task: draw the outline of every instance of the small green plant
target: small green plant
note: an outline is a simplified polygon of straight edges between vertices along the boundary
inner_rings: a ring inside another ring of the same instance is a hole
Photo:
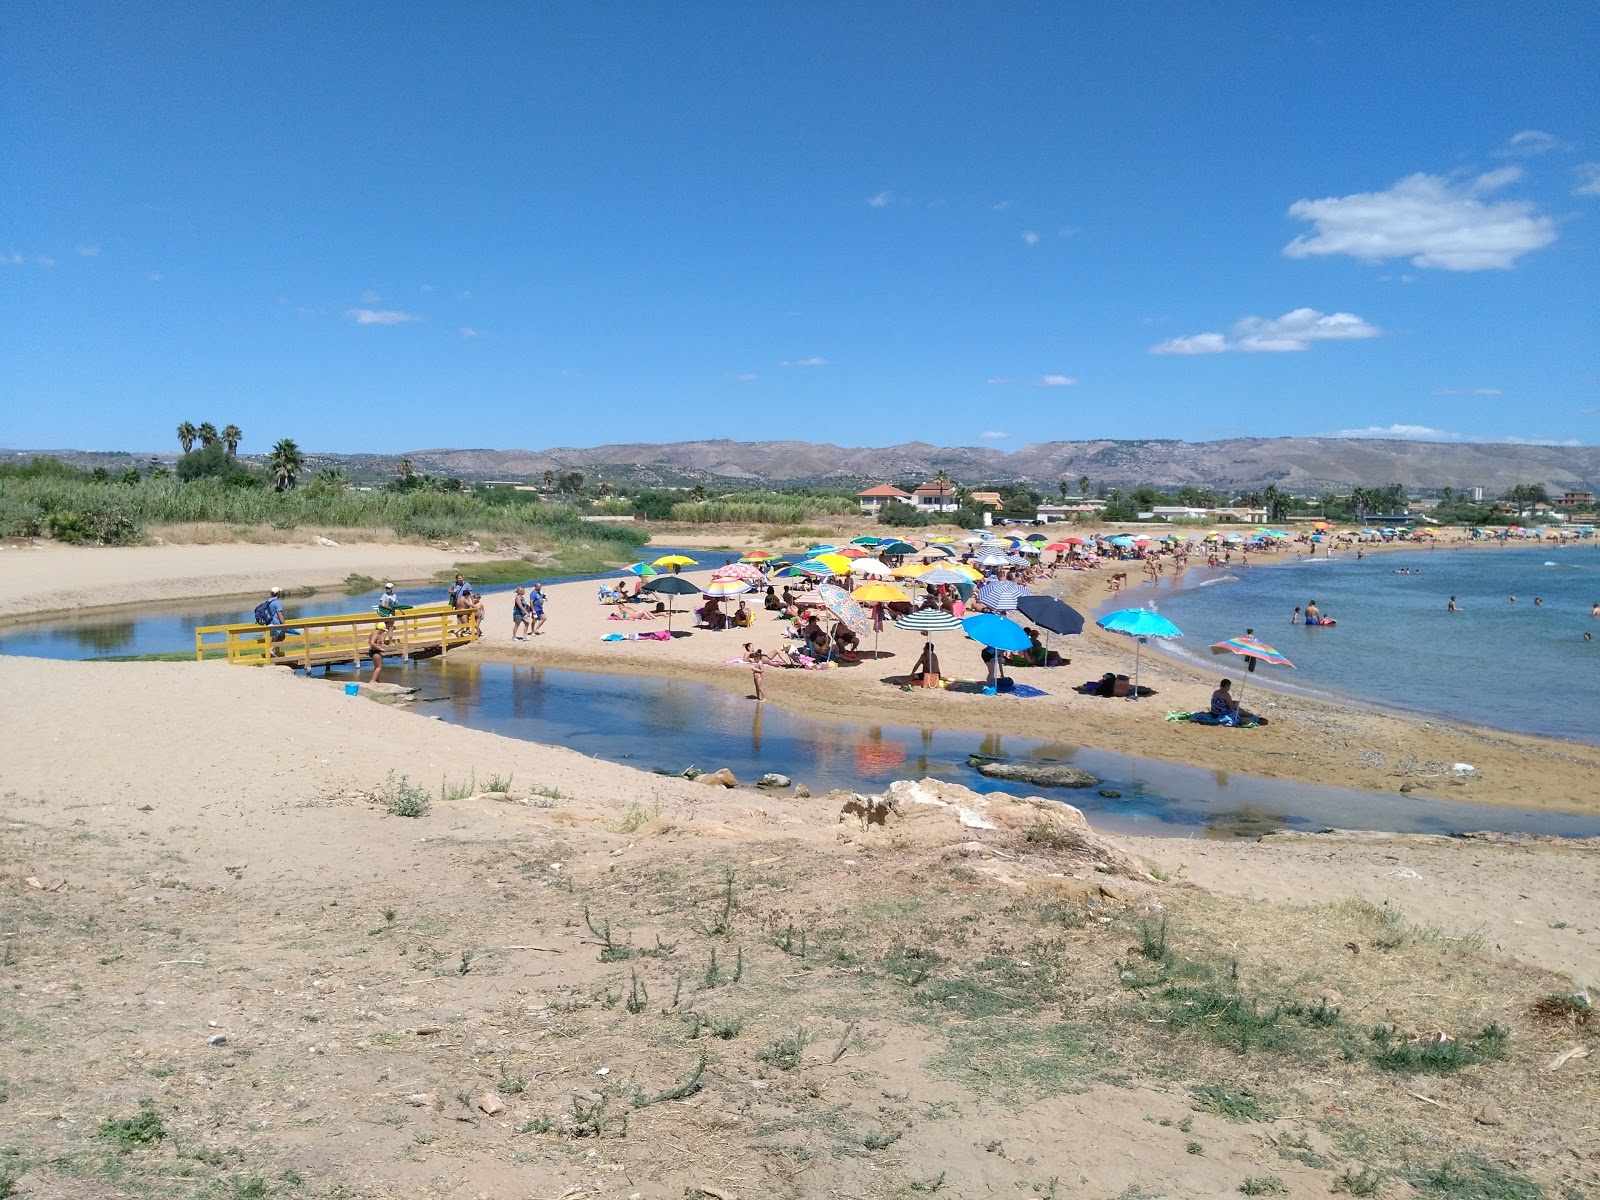
[[[697,1039],[703,1032],[721,1040],[733,1040],[743,1031],[744,1025],[743,1019],[720,1020],[706,1016],[697,1012],[691,1012],[685,1015],[690,1025],[689,1039]]]
[[[1081,839],[1064,831],[1052,823],[1041,818],[1028,830],[1025,839],[1028,844],[1049,850],[1073,850],[1082,844]]]
[[[626,1011],[633,1015],[637,1015],[643,1012],[648,1003],[648,993],[645,986],[638,976],[636,971],[630,970],[631,984],[630,992],[625,1004]]]
[[[469,782],[450,782],[445,777],[441,777],[440,800],[445,803],[462,800],[470,797],[477,792],[475,772]]]
[[[744,967],[742,947],[737,948],[735,969],[730,973],[724,972],[719,963],[715,945],[710,950],[709,961],[703,979],[703,987],[708,988],[717,987],[727,982],[736,982],[741,981]]]
[[[1377,1194],[1385,1178],[1384,1174],[1367,1165],[1363,1165],[1359,1170],[1348,1168],[1333,1183],[1332,1191],[1358,1196],[1373,1196]]]
[[[863,1136],[861,1140],[863,1148],[869,1150],[880,1150],[892,1145],[902,1137],[904,1131],[898,1130],[870,1133]]]
[[[1245,1177],[1238,1189],[1242,1194],[1254,1196],[1283,1194],[1288,1190],[1282,1179],[1276,1176],[1269,1175],[1262,1177]]]
[[[386,925],[392,925],[396,919],[397,911],[392,907],[385,907],[382,911],[382,915]]]
[[[909,1183],[910,1190],[919,1193],[935,1193],[945,1188],[946,1172],[941,1171],[938,1175],[926,1180],[914,1180]]]
[[[511,791],[512,779],[512,774],[503,775],[496,774],[490,776],[485,786],[486,791],[492,794],[507,794]]]
[[[7,1200],[15,1194],[17,1186],[17,1177],[7,1168],[0,1167],[0,1200]]]
[[[882,959],[885,972],[910,987],[916,987],[927,979],[933,967],[939,960],[938,953],[925,948],[913,946],[896,946]]]
[[[1141,920],[1139,926],[1140,937],[1139,954],[1144,958],[1150,961],[1163,964],[1170,962],[1172,957],[1168,945],[1168,916],[1163,912],[1159,925],[1153,926],[1147,921]]]
[[[1411,1176],[1411,1182],[1423,1193],[1447,1197],[1453,1200],[1544,1200],[1545,1193],[1538,1185],[1522,1176],[1508,1173],[1476,1156],[1447,1160],[1434,1169]]]
[[[846,1028],[829,1060],[830,1065],[838,1062],[845,1053],[857,1025],[857,1021],[852,1021]]]
[[[735,872],[729,867],[725,872],[724,885],[721,908],[708,920],[703,922],[697,919],[694,924],[698,931],[707,936],[723,936],[729,931],[732,912],[735,906],[734,888]]]
[[[526,1081],[522,1076],[511,1076],[505,1063],[501,1063],[497,1083],[498,1092],[509,1095],[522,1094],[526,1089]]]
[[[519,1134],[536,1133],[548,1133],[553,1127],[554,1123],[552,1119],[545,1115],[539,1115],[531,1118],[516,1128],[515,1132]]]
[[[234,1200],[257,1200],[268,1195],[267,1181],[260,1175],[234,1177],[231,1182],[231,1192]]]
[[[1269,1108],[1264,1098],[1247,1088],[1231,1089],[1221,1085],[1201,1085],[1190,1089],[1195,1105],[1200,1110],[1218,1114],[1235,1123],[1248,1123],[1268,1120]]]
[[[429,811],[431,802],[426,792],[411,783],[406,775],[397,776],[391,770],[377,796],[391,815],[399,817],[419,818]]]
[[[162,1118],[150,1099],[140,1101],[139,1111],[132,1117],[118,1119],[109,1117],[99,1128],[99,1137],[113,1144],[119,1151],[125,1152],[159,1143],[166,1135]]]
[[[626,961],[634,957],[636,952],[632,946],[616,943],[613,939],[609,919],[597,927],[591,917],[589,908],[584,906],[584,919],[589,931],[602,943],[598,961],[605,963]]]
[[[475,952],[469,949],[461,952],[457,973],[461,976],[467,975],[471,969],[475,956]]]
[[[571,1120],[570,1131],[572,1136],[578,1138],[600,1136],[604,1129],[606,1112],[610,1099],[608,1095],[603,1094],[595,1100],[587,1103],[578,1098],[574,1098],[571,1103]]]
[[[1375,1046],[1373,1061],[1380,1068],[1401,1073],[1449,1073],[1480,1062],[1503,1059],[1506,1055],[1507,1032],[1496,1023],[1492,1023],[1472,1037],[1453,1039],[1442,1035],[1424,1040],[1399,1035],[1392,1026],[1378,1026],[1372,1030],[1371,1039]]]
[[[556,787],[540,785],[529,790],[531,795],[554,801],[569,798]]]
[[[794,926],[790,923],[785,930],[774,938],[774,944],[785,954],[805,959],[808,951],[808,938],[807,931],[803,929],[797,932]]]
[[[808,1042],[810,1034],[802,1027],[787,1037],[779,1039],[757,1052],[756,1059],[786,1072],[794,1070],[801,1064],[804,1048]]]
[[[651,814],[635,800],[629,808],[617,826],[618,832],[625,834],[631,834],[635,832],[645,823],[651,819]]]
[[[348,594],[357,594],[376,590],[380,586],[378,580],[371,576],[352,572],[345,577],[344,584]]]
[[[642,1091],[636,1090],[633,1101],[635,1108],[642,1108],[658,1103],[686,1099],[701,1090],[703,1076],[708,1064],[708,1056],[703,1050],[699,1056],[695,1069],[685,1081],[648,1098]]]
[[[1203,1144],[1194,1140],[1189,1140],[1186,1144],[1186,1153],[1196,1156],[1203,1156],[1204,1152]]]

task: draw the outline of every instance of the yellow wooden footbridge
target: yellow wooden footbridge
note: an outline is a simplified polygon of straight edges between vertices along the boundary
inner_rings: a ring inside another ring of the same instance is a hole
[[[385,656],[412,659],[443,655],[479,637],[477,614],[471,610],[458,610],[443,604],[402,609],[392,616],[367,613],[308,619],[292,619],[280,628],[248,623],[200,627],[195,630],[196,660],[225,657],[228,662],[249,665],[278,665],[302,668],[360,662],[366,658],[373,628],[385,629]]]

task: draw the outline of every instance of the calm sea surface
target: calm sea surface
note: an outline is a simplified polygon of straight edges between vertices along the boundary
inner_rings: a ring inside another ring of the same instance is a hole
[[[1185,632],[1183,638],[1160,647],[1182,658],[1201,659],[1233,679],[1266,680],[1304,691],[1362,698],[1389,707],[1436,713],[1498,728],[1600,744],[1600,619],[1591,617],[1591,606],[1600,599],[1600,546],[1589,542],[1565,548],[1547,545],[1384,553],[1357,560],[1353,552],[1324,559],[1212,571],[1190,569],[1180,589],[1165,580],[1156,593],[1156,606]],[[1296,670],[1259,666],[1255,676],[1244,676],[1242,659],[1209,655],[1210,644],[1252,628],[1256,636],[1293,660]],[[1339,623],[1333,628],[1291,625],[1291,612],[1311,600]],[[1460,612],[1446,611],[1453,594]]]

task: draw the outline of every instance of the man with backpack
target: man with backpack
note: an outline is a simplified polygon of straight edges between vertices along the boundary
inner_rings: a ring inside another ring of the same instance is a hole
[[[274,658],[281,657],[282,653],[281,644],[284,640],[287,632],[284,626],[284,612],[279,588],[275,586],[270,589],[269,597],[255,607],[253,616],[256,624],[269,628],[269,636],[272,644],[270,656]]]

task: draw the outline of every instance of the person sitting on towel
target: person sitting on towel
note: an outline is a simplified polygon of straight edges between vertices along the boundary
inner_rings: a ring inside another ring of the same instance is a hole
[[[1239,701],[1231,695],[1231,680],[1223,678],[1211,699],[1210,715],[1233,724],[1244,725],[1251,723],[1266,724],[1266,719],[1242,709]]]

